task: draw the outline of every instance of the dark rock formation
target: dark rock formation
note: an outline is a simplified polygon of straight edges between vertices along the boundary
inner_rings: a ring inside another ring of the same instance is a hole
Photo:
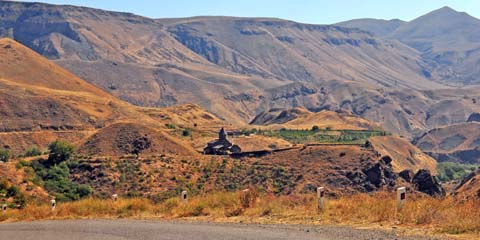
[[[346,176],[354,185],[358,185],[362,186],[365,191],[368,192],[374,191],[380,189],[384,187],[391,187],[395,186],[397,175],[393,171],[391,163],[391,158],[387,156],[384,156],[377,162],[366,167],[360,171],[347,172]]]
[[[399,177],[400,177],[406,181],[410,183],[411,183],[414,177],[414,175],[415,175],[413,171],[409,169],[406,169],[399,173]]]
[[[412,183],[413,183],[416,190],[427,194],[431,196],[441,197],[445,196],[445,191],[441,185],[440,185],[435,177],[431,175],[430,171],[425,169],[421,169],[414,175]]]
[[[480,113],[473,113],[468,117],[467,122],[480,122]]]

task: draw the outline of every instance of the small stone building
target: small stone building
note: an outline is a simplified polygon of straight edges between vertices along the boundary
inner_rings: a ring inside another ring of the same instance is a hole
[[[207,145],[204,149],[203,153],[209,155],[227,155],[231,153],[239,153],[241,152],[241,148],[237,145],[234,144],[230,141],[228,139],[227,133],[224,128],[222,128],[219,133],[219,137],[215,140],[208,143]]]

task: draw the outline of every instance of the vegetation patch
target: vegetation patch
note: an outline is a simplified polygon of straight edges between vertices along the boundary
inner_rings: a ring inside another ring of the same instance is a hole
[[[440,181],[445,182],[456,180],[456,181],[460,180],[464,178],[472,172],[478,169],[478,165],[469,164],[465,164],[452,162],[441,162],[437,164],[437,177]]]
[[[280,138],[295,144],[312,143],[342,144],[364,144],[370,137],[377,136],[386,136],[391,134],[384,131],[376,130],[343,130],[321,129],[317,126],[313,126],[311,130],[305,129],[307,130],[289,129],[283,128],[279,130],[260,130],[256,133],[263,135],[270,137],[275,137]]]

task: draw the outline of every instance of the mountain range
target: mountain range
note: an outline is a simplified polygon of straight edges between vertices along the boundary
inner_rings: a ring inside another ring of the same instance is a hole
[[[74,6],[2,1],[0,5],[0,36],[11,38],[30,48],[81,78],[109,93],[134,105],[150,107],[162,107],[190,103],[197,103],[225,121],[236,124],[263,124],[259,117],[275,110],[302,108],[314,112],[327,110],[356,115],[378,123],[386,130],[413,140],[423,137],[432,130],[464,123],[479,111],[480,92],[477,86],[480,60],[479,28],[480,20],[446,7],[432,12],[411,21],[363,19],[328,25],[303,24],[281,19],[225,17],[197,17],[177,19],[152,19],[130,14]]]

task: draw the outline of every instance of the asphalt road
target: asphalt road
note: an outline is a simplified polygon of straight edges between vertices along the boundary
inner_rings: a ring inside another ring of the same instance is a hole
[[[315,226],[281,225],[258,225],[236,224],[198,223],[132,220],[70,220],[66,221],[49,221],[10,223],[0,224],[0,240],[7,240],[123,240],[127,239],[142,240],[171,240],[198,239],[221,240],[239,239],[243,240],[252,239],[300,239],[305,240],[312,239],[319,240],[382,239],[433,239],[422,237],[400,237],[394,232],[390,232],[366,230],[358,230],[347,227]]]

